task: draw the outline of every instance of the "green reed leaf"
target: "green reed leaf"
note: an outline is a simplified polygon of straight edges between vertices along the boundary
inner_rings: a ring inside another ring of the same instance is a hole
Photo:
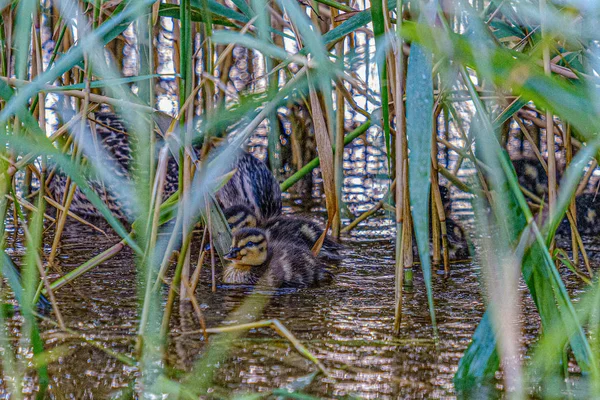
[[[427,298],[434,333],[437,337],[437,329],[432,289],[432,277],[429,253],[429,212],[431,177],[431,158],[433,123],[433,90],[431,57],[428,50],[417,44],[413,44],[408,64],[406,90],[406,116],[409,156],[409,183],[410,201],[417,244],[427,291]]]

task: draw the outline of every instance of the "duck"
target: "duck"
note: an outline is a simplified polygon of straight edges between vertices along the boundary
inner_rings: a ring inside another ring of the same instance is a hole
[[[333,275],[326,264],[312,255],[309,249],[304,246],[297,245],[290,241],[284,241],[272,240],[264,229],[256,228],[242,228],[235,231],[233,235],[231,248],[224,258],[232,263],[225,266],[222,277],[223,282],[229,284],[259,285],[277,288],[282,287],[312,287],[324,285],[331,282]]]
[[[576,214],[575,218],[578,232],[582,236],[596,236],[600,235],[600,205],[599,196],[595,193],[589,192],[585,192],[575,197],[576,210]],[[557,238],[570,236],[571,228],[567,218],[565,216],[558,227],[556,233]],[[547,219],[547,206],[542,209],[542,220]]]
[[[316,222],[305,217],[286,215],[280,215],[266,219],[262,219],[255,214],[247,205],[240,204],[222,210],[233,234],[243,228],[261,228],[266,232],[270,240],[277,241],[288,241],[310,250],[323,233],[323,228]],[[321,260],[328,263],[339,263],[343,258],[342,251],[345,247],[327,235],[325,238],[318,257]]]
[[[281,214],[282,206],[280,185],[266,165],[248,152],[242,151],[240,155],[235,159],[229,169],[236,171],[227,183],[217,191],[216,198],[222,207],[230,207],[237,204],[244,204],[253,210],[255,214],[264,219],[270,218]],[[94,117],[98,142],[101,146],[107,159],[107,164],[111,165],[113,175],[126,178],[131,182],[131,170],[134,164],[131,146],[126,129],[121,119],[115,114],[111,112],[98,112]],[[113,214],[121,220],[131,220],[133,216],[133,206],[128,204],[127,199],[120,199],[99,179],[90,179],[89,183],[92,188],[106,204]],[[78,186],[75,191],[70,210],[86,218],[92,218],[103,217],[86,197]],[[172,156],[168,163],[164,192],[166,198],[178,189],[178,165]],[[63,200],[67,177],[59,172],[52,180],[48,186],[49,193],[58,201]]]
[[[538,159],[530,157],[522,157],[512,160],[513,167],[514,166],[517,178],[521,187],[540,198],[548,198],[548,177],[546,172]]]

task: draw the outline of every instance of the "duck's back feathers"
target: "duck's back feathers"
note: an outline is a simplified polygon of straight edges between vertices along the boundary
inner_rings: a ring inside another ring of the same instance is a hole
[[[226,207],[236,204],[246,204],[252,208],[260,218],[267,218],[278,215],[281,211],[281,191],[278,183],[265,164],[245,151],[232,164],[231,169],[238,169],[230,181],[216,193],[218,200]],[[107,166],[109,175],[120,178],[123,183],[133,186],[133,167],[132,138],[127,133],[125,126],[118,116],[110,112],[96,113],[94,118],[96,135],[99,151],[95,151],[92,142],[86,142],[86,155],[92,154],[100,157],[101,165]],[[107,205],[110,210],[120,219],[129,219],[133,217],[133,204],[128,204],[128,199],[119,199],[110,187],[110,182],[105,182],[99,177],[92,177],[89,182],[92,188]],[[88,217],[101,217],[101,215],[81,190],[77,187],[72,203],[71,212]],[[166,197],[178,190],[178,164],[174,158],[170,156],[164,191]],[[59,171],[49,184],[49,192],[57,200],[63,200],[66,183],[66,176]]]
[[[280,215],[282,207],[280,186],[271,172],[264,163],[248,153],[243,152],[236,161],[233,167],[238,169],[234,176],[217,192],[217,197],[223,208],[228,208],[237,205],[246,205],[253,210],[258,219],[263,220]]]
[[[277,241],[288,241],[296,243],[309,249],[311,249],[322,234],[323,230],[320,225],[316,222],[307,218],[295,216],[280,216],[282,217],[273,218],[266,221],[262,225],[269,235],[270,240]],[[341,252],[345,247],[334,240],[330,236],[326,236],[318,257],[327,262],[340,262],[343,258]]]
[[[270,242],[272,254],[267,271],[261,280],[268,286],[279,287],[310,287],[322,285],[327,283],[332,279],[332,275],[327,266],[321,261],[313,256],[307,249],[296,246],[290,246],[290,242],[278,242]]]

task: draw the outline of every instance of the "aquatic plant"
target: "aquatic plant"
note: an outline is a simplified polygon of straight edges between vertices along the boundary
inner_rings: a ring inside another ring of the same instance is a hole
[[[579,252],[587,262],[584,244],[572,224],[572,255],[555,247],[553,236],[564,215],[576,222],[573,196],[596,166],[600,147],[598,108],[598,37],[595,29],[600,9],[594,2],[449,1],[381,1],[363,2],[264,0],[222,2],[182,0],[177,4],[154,1],[4,1],[0,1],[0,133],[3,145],[0,160],[0,209],[3,252],[11,230],[24,232],[26,253],[21,263],[22,280],[17,279],[7,253],[0,265],[23,316],[18,338],[12,337],[6,308],[0,307],[1,362],[7,390],[18,398],[29,369],[35,369],[41,396],[50,382],[46,366],[67,350],[60,346],[48,351],[38,332],[40,319],[88,342],[140,371],[136,389],[141,396],[166,393],[194,399],[209,390],[218,362],[227,355],[238,328],[206,327],[195,295],[205,251],[195,264],[190,257],[195,225],[204,225],[203,243],[211,242],[212,287],[215,291],[215,251],[222,253],[228,247],[228,230],[213,195],[227,178],[227,167],[243,143],[267,120],[269,163],[276,173],[281,163],[278,109],[294,101],[310,111],[318,157],[295,171],[281,185],[285,191],[319,166],[330,228],[335,236],[353,229],[356,222],[342,228],[343,147],[370,130],[385,137],[389,194],[354,221],[361,222],[382,209],[393,212],[396,224],[396,320],[390,331],[401,332],[403,287],[409,283],[414,264],[412,246],[414,232],[427,291],[433,338],[437,336],[429,242],[430,224],[433,229],[433,261],[442,263],[449,274],[444,208],[438,184],[440,177],[473,196],[476,235],[480,238],[476,258],[483,269],[488,307],[455,374],[456,389],[467,391],[488,380],[502,367],[504,386],[519,398],[534,384],[554,393],[571,357],[584,375],[590,377],[590,394],[598,391],[598,283],[591,268],[580,272]],[[127,247],[135,251],[140,320],[134,355],[128,357],[85,337],[64,321],[53,293]],[[76,188],[82,190],[122,240],[73,270],[52,281],[63,231]],[[191,371],[175,379],[165,364],[171,313],[177,299],[190,303],[204,335],[220,332]],[[119,112],[134,141],[132,179],[107,174],[112,169],[98,151],[88,116],[104,104]],[[532,199],[548,210],[549,219],[540,227],[524,195],[505,147],[511,128],[516,126],[548,173],[548,199]],[[543,324],[540,338],[526,364],[520,363],[518,286],[521,277],[527,285]],[[118,197],[130,201],[136,217],[126,224],[114,217],[87,179],[100,176]],[[576,309],[556,266],[560,260],[587,282]],[[245,323],[238,329],[271,326],[323,372],[327,370],[279,321]],[[246,49],[248,70],[255,58],[262,63],[253,80],[231,80],[235,49]],[[162,198],[169,153],[180,163],[179,191],[167,199]],[[58,170],[68,177],[60,205],[47,196],[46,183]],[[265,296],[250,296],[236,313],[237,320],[247,320],[265,306]],[[458,154],[459,164],[451,171],[437,162],[438,149]],[[474,180],[464,183],[456,174],[464,160],[478,171]],[[52,302],[53,317],[40,315],[35,305],[41,293]],[[173,119],[165,125],[157,109],[160,102],[171,102]],[[227,131],[231,141],[211,152],[212,139]],[[557,183],[557,153],[568,165]],[[33,351],[33,361],[17,356],[16,346]],[[358,116],[360,124],[347,132],[346,115]],[[124,52],[135,52],[136,68],[126,65]],[[451,126],[462,140],[451,142],[447,136]],[[58,209],[54,217],[45,213],[50,207]],[[157,143],[155,128],[166,141]],[[159,94],[167,86],[171,97]],[[376,80],[368,71],[377,68]]]

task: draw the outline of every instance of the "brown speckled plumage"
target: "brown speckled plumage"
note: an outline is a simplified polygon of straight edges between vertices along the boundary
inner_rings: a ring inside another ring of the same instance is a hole
[[[265,164],[245,151],[232,163],[231,170],[237,169],[236,173],[217,193],[217,198],[223,207],[228,207],[235,204],[245,204],[253,209],[256,214],[265,219],[281,214],[281,192],[278,183]],[[133,185],[131,179],[133,162],[131,146],[125,127],[122,122],[114,113],[97,113],[95,117],[98,143],[102,149],[102,155],[106,164],[111,166],[110,173],[122,179],[123,183]],[[114,215],[123,220],[132,218],[134,214],[133,205],[125,199],[119,199],[102,180],[94,178],[90,180],[91,187],[107,205]],[[101,217],[100,213],[88,200],[83,192],[77,187],[72,203],[71,210],[77,214],[88,217]],[[168,170],[164,191],[166,197],[177,191],[178,183],[178,164],[172,157],[168,165]],[[49,186],[50,194],[57,200],[62,200],[64,195],[66,180],[65,176],[58,173],[51,182]]]
[[[307,287],[316,286],[328,283],[333,276],[325,264],[313,256],[307,248],[295,245],[288,241],[273,241],[268,239],[267,233],[263,230],[255,228],[244,228],[235,232],[232,241],[232,246],[226,258],[232,261],[225,268],[223,274],[223,282],[233,284],[256,284],[273,287]]]

